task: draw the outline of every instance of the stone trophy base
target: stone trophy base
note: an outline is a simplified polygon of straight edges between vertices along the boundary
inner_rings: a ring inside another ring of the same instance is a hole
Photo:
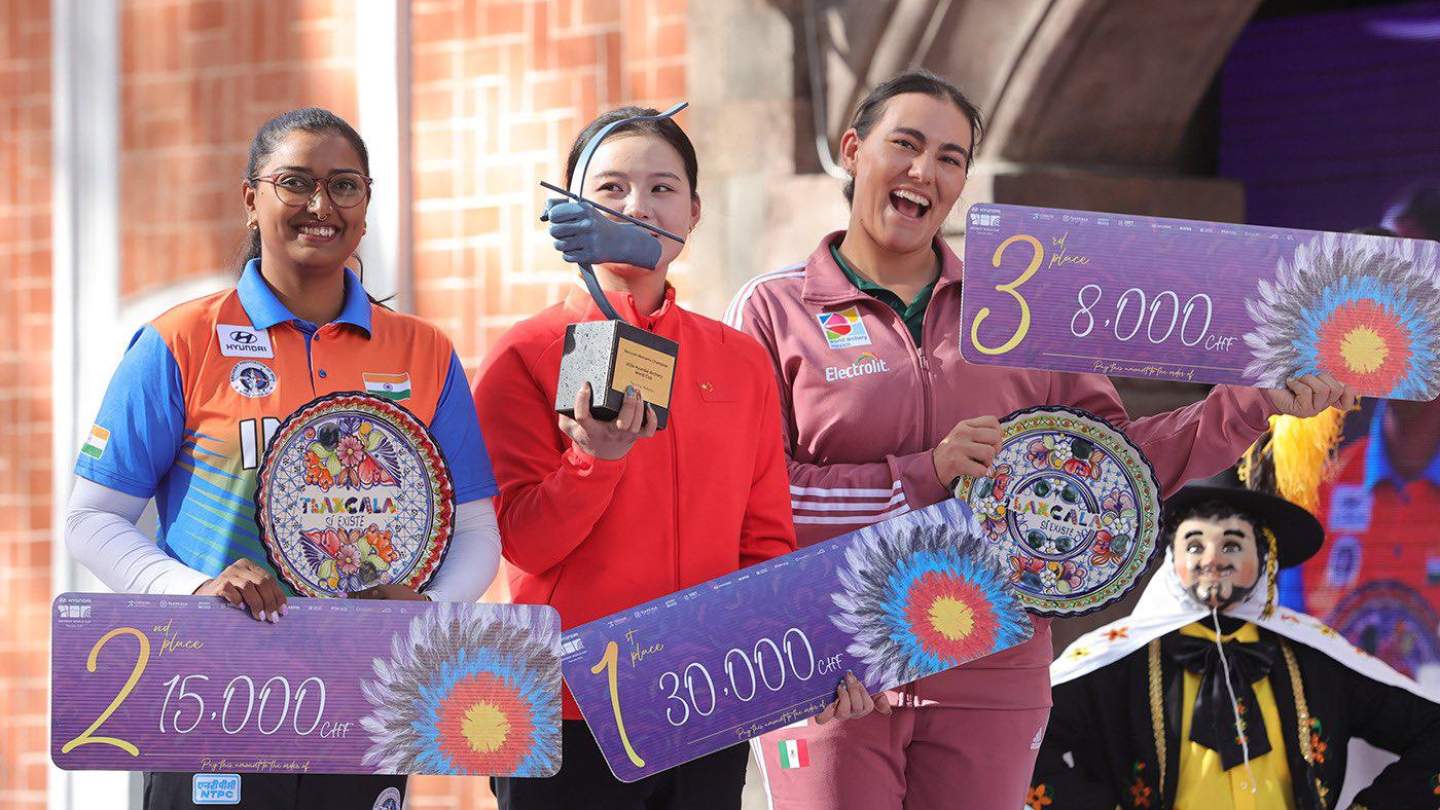
[[[658,430],[666,428],[679,344],[622,321],[606,320],[571,324],[567,328],[555,403],[556,412],[573,417],[576,394],[586,382],[590,383],[592,394],[590,406],[592,417],[609,422],[618,416],[627,386],[634,386],[656,414]]]

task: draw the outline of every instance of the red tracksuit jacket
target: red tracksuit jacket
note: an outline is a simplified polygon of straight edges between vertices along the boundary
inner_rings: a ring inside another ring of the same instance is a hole
[[[767,355],[753,339],[714,320],[678,308],[671,287],[660,310],[648,317],[637,316],[631,295],[611,292],[610,301],[627,320],[680,344],[667,427],[651,438],[639,440],[623,459],[608,461],[577,451],[559,427],[553,406],[567,323],[603,318],[588,294],[577,286],[565,300],[516,325],[491,349],[473,391],[499,489],[498,518],[513,602],[553,605],[567,629],[796,549],[776,389]],[[567,688],[562,714],[567,720],[581,717]]]

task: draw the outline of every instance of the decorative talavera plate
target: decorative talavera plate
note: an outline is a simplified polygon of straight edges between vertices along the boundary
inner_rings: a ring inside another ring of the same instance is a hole
[[[1009,580],[1020,602],[1034,614],[1058,617],[1075,616],[1102,609],[1124,596],[1143,574],[1154,550],[1160,512],[1160,490],[1153,469],[1139,449],[1101,417],[1076,409],[1048,407],[1020,410],[1002,419],[1002,444],[987,477],[962,479],[954,494],[968,503],[981,523],[984,538],[1000,547],[1009,564]]]
[[[263,545],[275,571],[298,595],[330,596],[394,582],[418,589],[425,585],[441,563],[453,529],[453,485],[440,449],[424,425],[406,409],[386,399],[360,393],[342,393],[319,398],[298,409],[280,427],[264,454],[258,477],[256,517]]]

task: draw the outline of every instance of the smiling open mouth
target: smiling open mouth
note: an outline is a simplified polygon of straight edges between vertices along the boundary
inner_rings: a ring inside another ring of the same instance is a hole
[[[923,217],[928,211],[932,204],[926,197],[907,189],[896,189],[890,193],[889,198],[892,207],[904,216],[917,219]]]
[[[307,224],[297,227],[299,232],[304,235],[319,239],[331,239],[337,235],[338,229],[333,226],[318,224]]]

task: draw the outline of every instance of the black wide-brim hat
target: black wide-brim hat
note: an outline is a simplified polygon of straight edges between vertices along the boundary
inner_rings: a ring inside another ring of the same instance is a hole
[[[1257,491],[1234,487],[1190,485],[1185,487],[1166,501],[1162,507],[1163,523],[1168,533],[1176,516],[1196,506],[1214,501],[1226,504],[1256,519],[1276,534],[1279,568],[1287,568],[1299,565],[1317,553],[1323,544],[1325,534],[1321,523],[1307,510],[1280,497]],[[1263,537],[1256,537],[1261,551],[1267,546]],[[1173,542],[1173,537],[1168,537],[1166,542]]]

